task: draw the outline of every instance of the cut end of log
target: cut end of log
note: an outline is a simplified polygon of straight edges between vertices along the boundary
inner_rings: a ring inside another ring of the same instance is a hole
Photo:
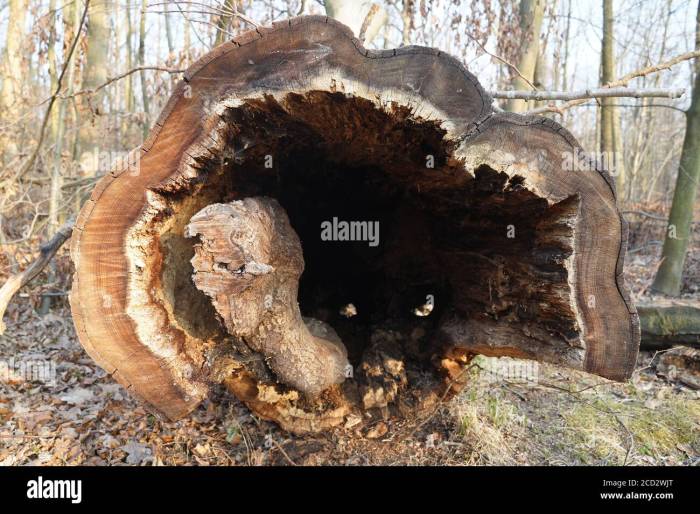
[[[562,157],[580,152],[576,141],[550,120],[491,113],[491,102],[475,78],[451,58],[427,49],[413,48],[374,55],[363,49],[343,28],[324,18],[306,17],[275,27],[261,38],[220,47],[187,75],[188,94],[176,93],[140,157],[138,174],[117,170],[99,186],[81,215],[71,251],[77,268],[71,300],[80,339],[91,356],[155,410],[172,420],[190,412],[215,384],[223,384],[256,413],[294,432],[317,431],[361,418],[368,409],[379,415],[413,416],[460,389],[474,354],[537,359],[622,380],[631,375],[639,342],[638,322],[620,277],[626,234],[607,175],[596,170],[570,171]]]

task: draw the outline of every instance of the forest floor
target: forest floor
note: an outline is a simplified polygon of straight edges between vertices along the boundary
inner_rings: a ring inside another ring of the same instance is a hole
[[[5,372],[0,368],[0,465],[248,465],[382,464],[387,465],[462,465],[466,464],[577,465],[687,465],[700,464],[700,392],[668,380],[656,372],[657,354],[642,352],[632,379],[623,384],[549,365],[538,364],[534,381],[511,381],[491,375],[487,360],[479,357],[469,386],[455,398],[440,405],[429,417],[410,421],[378,421],[358,433],[343,427],[322,435],[294,437],[251,415],[245,406],[221,390],[186,419],[173,423],[161,422],[147,412],[89,358],[77,341],[66,302],[61,299],[50,313],[40,318],[34,311],[45,285],[28,286],[23,295],[14,299],[6,317],[8,329],[0,339],[0,364],[5,363]],[[636,299],[646,295],[660,256],[660,228],[647,220],[634,222],[626,270],[627,280]],[[46,361],[55,363],[55,383],[32,381],[7,371],[8,362]],[[696,231],[684,285],[684,296],[698,297],[700,287],[700,238]],[[71,271],[67,255],[62,251],[57,267]]]

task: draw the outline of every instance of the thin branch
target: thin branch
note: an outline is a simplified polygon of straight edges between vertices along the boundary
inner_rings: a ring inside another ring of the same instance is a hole
[[[521,78],[535,91],[537,91],[537,87],[528,79],[523,75],[517,67],[503,58],[497,55],[490,52],[476,39],[467,32],[467,36],[475,42],[483,52],[507,66],[509,67]]]
[[[56,253],[67,240],[71,237],[74,225],[72,220],[62,226],[54,236],[45,244],[40,247],[40,254],[24,271],[16,275],[11,276],[4,285],[0,289],[0,334],[2,334],[6,328],[2,319],[9,303],[14,295],[25,285],[38,275],[51,260]]]
[[[695,51],[687,52],[662,63],[637,70],[625,75],[621,78],[617,80],[604,85],[603,88],[617,88],[626,86],[631,80],[667,69],[681,62],[700,57],[700,49]],[[577,105],[584,103],[589,99],[578,99],[569,101],[559,106],[552,104],[539,108],[528,111],[523,114],[541,114],[549,112],[553,112],[561,114],[566,110]]]
[[[160,71],[172,74],[178,74],[183,73],[187,70],[156,66],[138,66],[114,77],[108,78],[106,82],[92,89],[84,89],[69,95],[61,95],[60,99],[69,99],[80,95],[89,94],[93,94],[115,82],[135,73],[142,71]]]
[[[626,210],[622,212],[623,216],[625,214],[636,215],[648,218],[657,221],[667,222],[668,218],[664,216],[659,215],[645,211],[639,210]],[[691,224],[700,224],[700,221],[691,221]]]
[[[182,14],[182,11],[179,5],[180,4],[199,5],[216,11],[207,13],[205,14],[217,14],[236,17],[257,29],[260,28],[260,25],[248,17],[238,12],[238,7],[234,2],[234,9],[232,10],[227,8],[223,5],[219,7],[206,4],[200,2],[172,0],[170,2],[160,3],[150,3],[147,7],[164,5],[175,4]],[[198,19],[193,21],[199,21]]]
[[[682,88],[672,89],[650,88],[646,89],[634,89],[623,87],[612,88],[602,87],[604,88],[589,89],[571,92],[559,91],[494,91],[490,93],[493,98],[504,99],[521,99],[531,101],[556,100],[572,100],[611,97],[630,97],[639,98],[646,97],[679,98],[685,94],[685,89]]]

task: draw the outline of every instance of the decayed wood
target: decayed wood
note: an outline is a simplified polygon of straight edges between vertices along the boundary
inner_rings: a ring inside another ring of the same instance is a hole
[[[249,198],[227,204],[211,204],[192,217],[186,228],[186,237],[198,236],[202,243],[195,245],[195,255],[192,260],[194,271],[193,279],[196,286],[211,298],[229,333],[246,341],[252,349],[263,354],[280,381],[314,397],[330,386],[344,381],[348,364],[346,349],[331,327],[317,320],[303,320],[297,302],[298,282],[304,267],[301,244],[283,209],[273,198]]]
[[[457,60],[434,49],[411,47],[376,52],[365,49],[345,27],[325,17],[301,17],[251,31],[216,48],[188,69],[144,145],[128,161],[99,182],[78,218],[70,251],[77,267],[70,299],[78,335],[88,353],[153,411],[173,420],[188,414],[207,394],[211,383],[223,383],[259,415],[297,432],[326,429],[365,408],[410,413],[442,396],[446,383],[452,385],[473,354],[516,355],[559,363],[622,381],[633,371],[639,342],[638,320],[621,277],[627,229],[615,204],[614,186],[608,174],[589,165],[572,172],[564,158],[582,151],[572,135],[550,119],[492,112],[492,98]],[[337,247],[319,240],[319,221],[341,209],[381,221],[381,242],[375,247]],[[331,336],[310,337],[295,308],[297,279],[303,265],[292,233],[298,232],[306,263],[299,300],[302,308],[340,334],[355,374],[338,384],[343,355]],[[239,262],[265,264],[231,275],[236,247],[253,252]],[[412,315],[427,293],[436,293],[436,306],[425,318]],[[253,239],[224,238],[227,229],[243,221]],[[275,360],[275,353],[290,337],[294,344],[290,361]],[[299,374],[313,360],[332,365],[323,373]],[[263,311],[266,293],[281,300],[273,317]],[[350,302],[358,308],[349,319],[335,313]],[[275,205],[260,198],[275,197],[287,212],[274,217]],[[294,230],[264,221],[288,217]],[[305,359],[300,347],[322,349]],[[270,233],[284,234],[258,248]],[[276,263],[281,254],[293,258],[283,265]],[[227,220],[219,225],[211,208]],[[275,248],[287,240],[291,248]]]
[[[22,272],[10,277],[0,289],[0,335],[4,332],[6,327],[2,319],[9,303],[13,296],[25,285],[38,275],[41,271],[51,260],[55,254],[60,248],[71,236],[73,229],[74,223],[71,221],[62,226],[51,239],[40,247],[39,256]]]

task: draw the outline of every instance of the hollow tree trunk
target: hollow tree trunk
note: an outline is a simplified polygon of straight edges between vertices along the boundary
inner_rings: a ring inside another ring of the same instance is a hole
[[[617,209],[610,176],[579,158],[580,146],[568,132],[550,119],[492,112],[492,102],[479,83],[457,60],[434,49],[413,47],[377,52],[366,50],[347,28],[330,18],[311,16],[292,19],[247,33],[216,48],[188,69],[146,142],[99,183],[78,218],[70,252],[77,266],[70,302],[80,340],[91,356],[153,411],[173,420],[186,415],[207,396],[212,385],[223,384],[259,415],[295,432],[322,430],[369,410],[379,415],[411,416],[460,389],[468,361],[477,353],[538,359],[624,381],[633,371],[639,344],[639,322],[621,277],[627,229]]]

